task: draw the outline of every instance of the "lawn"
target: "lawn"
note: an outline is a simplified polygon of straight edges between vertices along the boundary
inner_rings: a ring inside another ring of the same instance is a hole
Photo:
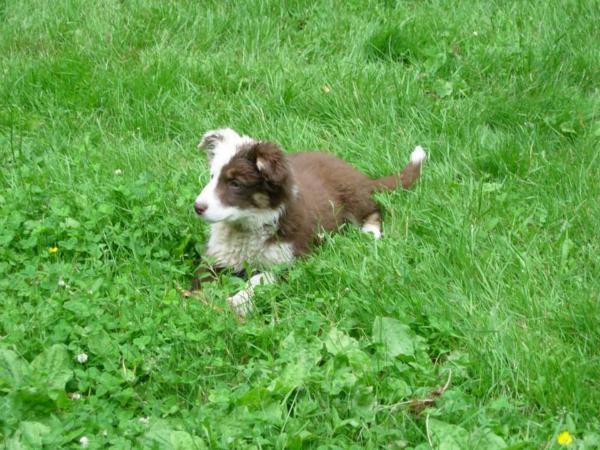
[[[557,449],[572,440],[569,448],[600,449],[600,4],[597,0],[349,1],[152,1],[0,0],[0,439],[9,448],[258,448]],[[384,211],[384,238],[378,242],[351,226],[326,238],[311,256],[280,272],[280,283],[258,289],[254,316],[240,324],[226,308],[225,300],[242,282],[227,275],[204,289],[203,298],[184,298],[177,289],[189,287],[195,258],[202,253],[208,228],[193,216],[192,203],[209,176],[205,159],[195,147],[204,130],[224,126],[279,143],[289,152],[325,148],[376,178],[400,170],[417,144],[431,155],[414,190],[376,195]]]

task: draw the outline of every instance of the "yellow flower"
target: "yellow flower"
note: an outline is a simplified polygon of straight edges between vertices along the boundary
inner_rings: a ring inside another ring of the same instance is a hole
[[[48,253],[53,254],[58,252],[58,247],[54,246],[53,247],[49,247],[48,249]]]
[[[566,431],[562,431],[564,432],[559,433],[557,437],[557,442],[561,445],[567,446],[572,444],[574,439],[570,432]]]

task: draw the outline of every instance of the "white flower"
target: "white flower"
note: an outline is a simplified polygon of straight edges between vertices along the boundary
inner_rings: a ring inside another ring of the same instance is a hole
[[[74,393],[70,393],[69,396],[72,400],[80,400],[81,398],[81,394],[76,392],[72,392]]]
[[[89,438],[86,436],[82,436],[79,441],[81,446],[85,448],[86,447],[88,447],[89,443]]]
[[[58,286],[61,287],[67,287],[67,285],[63,278],[61,276],[58,281]]]
[[[82,364],[86,363],[88,359],[88,355],[85,353],[81,353],[76,356],[77,363],[78,362]]]
[[[143,417],[139,418],[139,422],[145,425],[149,423],[149,417],[145,416],[147,417]]]
[[[478,32],[477,31],[473,31],[473,36],[478,36]]]
[[[124,172],[120,169],[116,169],[114,172],[115,175],[118,176],[122,175],[123,173]]]

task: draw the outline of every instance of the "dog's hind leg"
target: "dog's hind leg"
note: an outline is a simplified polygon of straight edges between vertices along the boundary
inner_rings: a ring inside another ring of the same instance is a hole
[[[361,231],[373,234],[375,239],[380,239],[382,235],[381,224],[381,217],[380,212],[376,211],[367,216],[362,225]]]
[[[254,289],[257,285],[264,284],[271,284],[275,282],[275,276],[270,272],[263,272],[251,277],[247,283],[246,287],[226,300],[238,317],[244,318],[251,312],[253,307],[252,302],[252,298],[254,294]]]

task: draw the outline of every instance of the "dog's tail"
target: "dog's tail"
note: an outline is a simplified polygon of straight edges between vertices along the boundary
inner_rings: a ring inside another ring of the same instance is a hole
[[[416,182],[420,175],[423,162],[427,159],[427,154],[421,146],[417,146],[411,154],[409,163],[405,167],[400,173],[380,178],[373,181],[373,191],[378,192],[395,189],[400,186],[405,189],[409,189]]]

